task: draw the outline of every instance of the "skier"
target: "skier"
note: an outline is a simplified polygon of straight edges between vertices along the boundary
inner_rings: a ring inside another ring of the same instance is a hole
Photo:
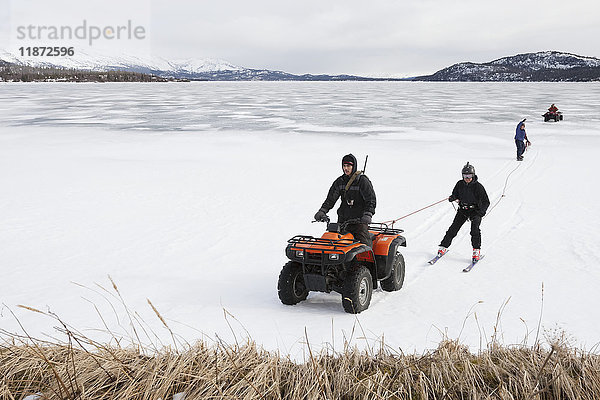
[[[531,143],[528,139],[525,129],[525,123],[526,119],[524,119],[517,125],[515,137],[515,142],[517,149],[517,161],[523,161],[523,154],[527,146],[531,145]]]
[[[313,218],[318,221],[323,221],[327,217],[326,213],[333,208],[338,198],[341,198],[341,204],[337,211],[338,217],[338,223],[342,223],[352,219],[360,219],[361,222],[351,223],[346,226],[346,231],[350,232],[358,241],[372,247],[372,242],[368,230],[369,225],[375,212],[376,202],[376,196],[371,182],[367,176],[363,175],[361,171],[357,171],[357,161],[355,156],[351,154],[346,154],[342,160],[342,166],[343,174],[334,181],[322,206]]]
[[[487,194],[483,186],[478,180],[474,167],[467,162],[462,171],[462,175],[463,179],[457,182],[451,194],[448,199],[451,202],[458,201],[459,205],[456,215],[451,225],[440,243],[438,253],[438,257],[443,256],[447,251],[453,239],[468,218],[471,222],[471,241],[473,249],[472,261],[476,262],[480,259],[481,237],[480,226],[482,218],[485,214],[490,204]]]

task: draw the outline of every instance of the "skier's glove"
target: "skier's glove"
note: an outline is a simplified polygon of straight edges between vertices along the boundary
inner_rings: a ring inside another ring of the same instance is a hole
[[[451,195],[448,197],[448,201],[451,202],[452,202],[458,199],[453,195]]]
[[[365,212],[361,218],[360,221],[365,224],[370,224],[372,220],[372,214],[368,212]]]
[[[322,210],[320,210],[315,214],[314,219],[317,221],[325,221],[327,217],[326,213]]]
[[[531,144],[531,143],[528,139],[526,142],[527,147],[528,146],[532,145]]]

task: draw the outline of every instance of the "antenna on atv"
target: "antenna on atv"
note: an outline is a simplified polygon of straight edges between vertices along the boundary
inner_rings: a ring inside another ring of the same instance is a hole
[[[366,167],[368,158],[368,154],[365,159],[365,161],[363,169],[363,175],[366,170]]]

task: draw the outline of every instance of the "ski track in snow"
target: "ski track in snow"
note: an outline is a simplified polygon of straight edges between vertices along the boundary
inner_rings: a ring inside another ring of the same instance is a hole
[[[500,320],[505,341],[519,344],[526,335],[531,341],[540,316],[542,283],[544,287],[543,332],[566,331],[587,349],[597,343],[599,257],[600,214],[596,203],[600,117],[600,88],[595,84],[347,83],[242,83],[238,82],[149,85],[1,84],[0,110],[0,178],[5,188],[0,194],[0,267],[4,276],[0,284],[0,327],[18,332],[8,306],[33,335],[55,334],[52,322],[15,306],[21,304],[57,312],[65,321],[101,338],[100,321],[87,300],[97,305],[114,331],[127,336],[127,319],[111,296],[95,285],[110,289],[109,274],[128,303],[166,344],[170,338],[145,302],[148,297],[185,340],[232,340],[248,335],[269,350],[281,350],[300,360],[305,356],[305,330],[313,347],[342,349],[346,339],[364,349],[383,337],[389,346],[411,352],[433,347],[447,334],[477,350],[489,340],[501,306],[508,302]],[[407,236],[405,285],[399,292],[374,291],[370,309],[356,316],[343,313],[339,294],[311,293],[306,301],[294,307],[282,306],[275,290],[287,239],[296,234],[321,235],[324,225],[309,223],[334,179],[340,174],[339,159],[350,151],[362,161],[369,154],[368,173],[379,199],[374,221],[395,219],[449,195],[466,161],[471,161],[490,198],[490,211],[481,225],[485,260],[466,275],[461,272],[472,256],[467,222],[454,240],[449,253],[433,266],[427,265],[456,212],[446,201],[397,222]],[[515,160],[514,129],[521,118],[528,117],[527,133],[533,144],[520,164]],[[564,111],[565,121],[544,124],[539,117],[552,102]]]

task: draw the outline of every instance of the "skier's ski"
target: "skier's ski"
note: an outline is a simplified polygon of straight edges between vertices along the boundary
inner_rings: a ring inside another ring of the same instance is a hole
[[[463,269],[463,272],[468,272],[480,261],[484,258],[484,255],[481,255],[478,261],[472,261],[467,267]]]
[[[446,251],[447,252],[441,255],[437,255],[432,259],[427,262],[431,265],[433,265],[434,264],[448,252]]]

